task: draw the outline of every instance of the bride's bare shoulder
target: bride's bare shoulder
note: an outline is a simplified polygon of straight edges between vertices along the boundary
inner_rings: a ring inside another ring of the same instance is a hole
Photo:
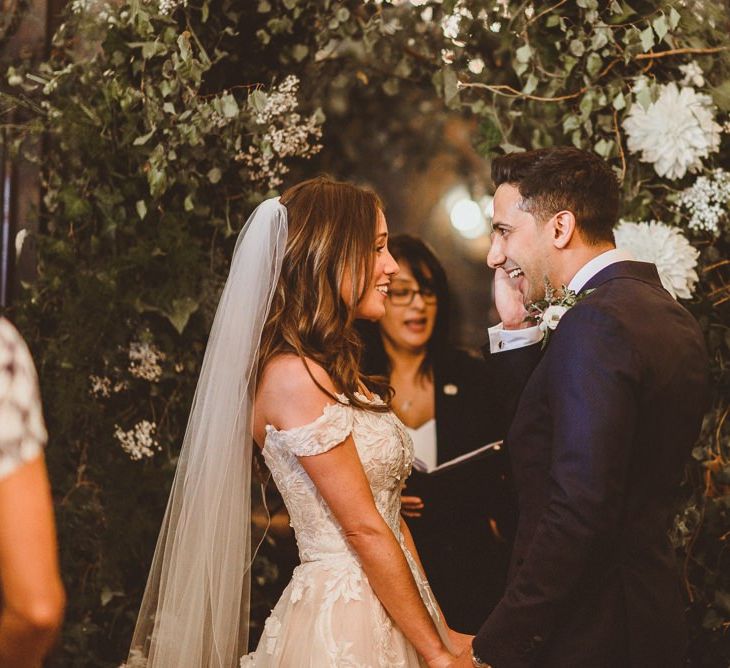
[[[281,354],[271,359],[262,370],[258,385],[256,400],[258,410],[267,416],[267,421],[280,429],[287,429],[304,423],[309,419],[320,415],[324,405],[332,403],[332,397],[337,391],[325,369],[310,358],[301,359],[295,354]]]

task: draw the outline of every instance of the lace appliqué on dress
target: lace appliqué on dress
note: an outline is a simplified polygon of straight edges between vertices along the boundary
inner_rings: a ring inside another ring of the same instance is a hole
[[[332,512],[303,467],[299,458],[328,452],[351,435],[373,496],[376,508],[399,542],[425,605],[443,636],[446,630],[436,608],[431,591],[404,543],[400,528],[400,492],[412,466],[414,446],[400,421],[390,412],[367,410],[352,406],[343,395],[337,395],[339,403],[326,406],[321,416],[308,425],[281,431],[267,425],[263,456],[286,505],[296,536],[302,563],[295,569],[291,580],[265,625],[257,651],[241,658],[242,668],[287,668],[292,665],[307,668],[416,668],[423,665],[415,650],[392,620],[372,589],[357,556]],[[365,402],[382,405],[382,400],[358,395]]]
[[[352,408],[345,404],[339,403],[325,406],[322,415],[313,422],[309,424],[287,430],[278,431],[271,425],[266,426],[267,437],[274,432],[277,436],[277,440],[296,456],[311,456],[327,452],[345,440],[352,433],[353,421]]]
[[[0,479],[9,475],[22,465],[38,456],[46,442],[47,435],[43,420],[36,372],[28,349],[18,332],[6,319],[0,318]]]

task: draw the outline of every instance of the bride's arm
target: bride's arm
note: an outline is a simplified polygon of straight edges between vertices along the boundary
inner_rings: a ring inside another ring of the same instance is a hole
[[[448,652],[423,602],[399,542],[376,508],[375,502],[352,437],[348,435],[343,442],[324,453],[297,458],[329,507],[358,557],[372,589],[404,635],[432,668],[448,667],[455,658]],[[272,362],[264,373],[257,398],[258,425],[270,423],[279,429],[292,429],[309,423],[321,416],[325,405],[333,403],[331,399],[316,386],[300,362],[290,359]],[[336,392],[330,380],[321,368],[311,362],[310,367],[318,382],[327,389]],[[288,398],[286,402],[281,401],[282,395]]]
[[[404,554],[395,536],[378,511],[353,441],[350,435],[344,442],[326,453],[309,457],[301,457],[300,461],[341,526],[348,541],[357,554],[373,590],[400,629],[424,659],[431,664],[441,657],[448,659],[449,655],[423,602]]]

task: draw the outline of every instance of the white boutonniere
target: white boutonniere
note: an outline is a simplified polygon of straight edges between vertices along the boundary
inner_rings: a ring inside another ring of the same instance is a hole
[[[526,320],[537,325],[543,333],[542,348],[546,346],[552,331],[556,329],[561,319],[568,310],[594,290],[589,290],[579,294],[563,285],[560,290],[556,290],[546,278],[545,285],[545,299],[528,304]]]

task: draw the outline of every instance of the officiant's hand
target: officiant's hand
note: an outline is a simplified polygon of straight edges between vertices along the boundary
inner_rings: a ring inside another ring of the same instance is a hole
[[[502,267],[497,267],[495,271],[494,285],[495,295],[495,305],[505,329],[519,329],[531,326],[525,321],[527,313],[525,306],[529,284],[524,274],[512,279]]]
[[[421,517],[424,504],[420,497],[403,495],[401,498],[401,511],[404,517],[418,518]]]

